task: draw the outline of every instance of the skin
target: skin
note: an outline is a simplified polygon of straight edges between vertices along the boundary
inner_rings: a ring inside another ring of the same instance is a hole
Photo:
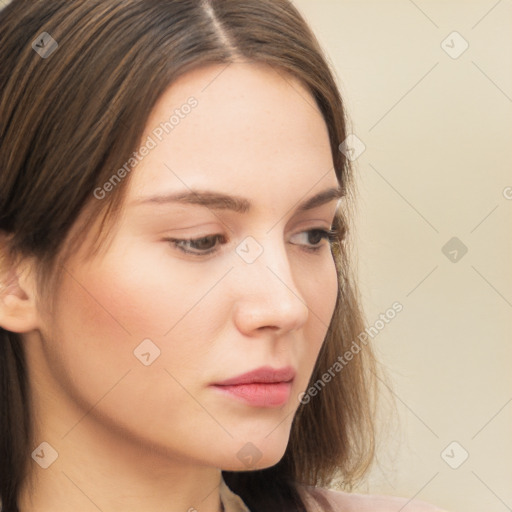
[[[67,261],[56,297],[56,310],[50,316],[38,299],[30,266],[2,302],[0,322],[5,328],[24,334],[39,442],[48,442],[58,453],[58,458],[45,470],[31,460],[33,488],[24,487],[19,501],[23,512],[48,512],[57,510],[108,511],[219,511],[220,470],[248,470],[236,454],[250,441],[262,454],[251,470],[274,466],[284,455],[299,394],[305,391],[334,310],[337,292],[336,271],[328,240],[309,236],[307,230],[331,228],[337,204],[336,199],[307,212],[297,212],[296,204],[329,187],[337,187],[326,125],[313,99],[297,81],[266,66],[240,62],[227,66],[208,66],[185,74],[162,95],[149,119],[143,139],[192,95],[200,104],[133,169],[122,217],[113,229],[112,244],[88,261],[83,252],[95,238],[96,226],[91,226],[80,249]],[[296,368],[290,400],[280,408],[254,407],[218,393],[208,385],[265,365]],[[208,189],[246,197],[252,204],[250,212],[240,213],[194,205],[164,204],[135,204],[140,198],[191,189]],[[217,234],[225,235],[225,243],[216,243],[216,252],[202,258],[184,254],[166,238],[197,238]],[[261,255],[250,265],[234,250],[249,235],[264,249]],[[160,355],[147,367],[134,356],[134,350],[148,337],[160,349]],[[306,252],[305,247],[322,246],[317,253]]]

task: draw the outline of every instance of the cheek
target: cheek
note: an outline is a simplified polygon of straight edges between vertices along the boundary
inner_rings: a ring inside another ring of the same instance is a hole
[[[205,273],[180,260],[173,260],[166,252],[164,248],[156,250],[144,250],[144,245],[131,244],[114,248],[100,264],[96,263],[75,272],[76,279],[81,285],[72,286],[66,292],[75,304],[65,304],[64,308],[77,310],[86,328],[93,324],[97,330],[114,335],[130,336],[134,341],[153,337],[157,338],[170,337],[177,326],[181,326],[187,323],[199,304],[222,274],[222,270]],[[81,304],[87,304],[87,308],[83,308]]]
[[[317,291],[320,296],[318,300],[321,301],[323,309],[325,312],[322,318],[326,326],[329,326],[335,308],[339,287],[336,267],[332,256],[329,261],[329,265],[327,265],[325,270],[321,275],[320,279],[322,280],[321,290]]]
[[[176,425],[176,418],[183,418],[183,411],[212,428],[212,421],[182,388],[181,383],[192,391],[205,379],[206,360],[212,360],[212,339],[227,320],[222,315],[223,284],[213,287],[223,273],[223,269],[203,275],[199,282],[197,272],[176,271],[176,265],[157,257],[145,262],[139,253],[126,251],[121,254],[112,251],[112,256],[98,264],[76,268],[69,266],[69,273],[64,273],[53,318],[47,330],[49,343],[46,351],[54,377],[72,400],[84,410],[92,410],[89,416],[139,435],[166,438],[169,424],[183,433],[183,444],[192,427],[187,421]]]
[[[326,333],[332,317],[335,308],[338,291],[338,286],[336,266],[332,257],[326,256],[326,259],[319,263],[313,268],[312,266],[301,270],[303,276],[302,292],[306,303],[309,309],[309,323],[314,324],[317,330]]]
[[[333,260],[329,259],[328,261],[317,266],[313,272],[311,268],[309,271],[302,270],[304,277],[302,288],[304,299],[309,309],[309,315],[304,334],[305,342],[304,351],[304,376],[300,385],[305,388],[314,367],[319,353],[325,340],[328,330],[335,308],[338,291],[337,271]]]
[[[212,333],[215,327],[215,319],[222,316],[222,284],[211,293],[223,269],[203,275],[165,259],[165,253],[146,254],[142,251],[123,247],[122,251],[114,250],[101,262],[73,269],[66,275],[59,293],[58,306],[55,313],[55,330],[60,333],[61,343],[60,347],[71,355],[84,357],[86,361],[99,357],[109,365],[112,372],[119,372],[137,361],[135,352],[144,340],[152,340],[160,352],[160,362],[168,358],[174,367],[179,360],[193,359],[204,344],[205,351],[210,344],[204,333],[208,328]],[[186,338],[193,343],[176,343]],[[143,342],[150,348],[152,343]]]

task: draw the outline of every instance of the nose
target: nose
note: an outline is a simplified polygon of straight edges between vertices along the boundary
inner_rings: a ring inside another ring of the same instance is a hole
[[[233,293],[235,298],[234,313],[234,319],[237,326],[240,331],[249,335],[255,331],[268,330],[279,331],[280,336],[287,332],[300,329],[307,321],[309,314],[309,309],[306,301],[297,285],[298,280],[301,276],[294,275],[284,247],[278,242],[272,243],[268,242],[263,248],[261,255],[252,263],[248,263],[240,258],[232,275],[234,286]]]

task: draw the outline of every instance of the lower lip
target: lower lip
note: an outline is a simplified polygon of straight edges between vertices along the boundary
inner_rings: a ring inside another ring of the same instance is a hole
[[[279,407],[283,405],[289,400],[292,384],[291,382],[281,382],[277,383],[256,383],[233,385],[214,385],[213,387],[229,395],[234,398],[239,399],[255,407]]]

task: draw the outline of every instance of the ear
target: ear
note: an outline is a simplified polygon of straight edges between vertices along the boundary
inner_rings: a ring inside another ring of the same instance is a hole
[[[0,326],[6,330],[18,333],[28,332],[38,328],[39,324],[38,312],[36,305],[36,289],[33,268],[29,261],[25,260],[15,266],[10,262],[6,260],[5,246],[0,243]],[[0,233],[0,242],[5,240]]]

